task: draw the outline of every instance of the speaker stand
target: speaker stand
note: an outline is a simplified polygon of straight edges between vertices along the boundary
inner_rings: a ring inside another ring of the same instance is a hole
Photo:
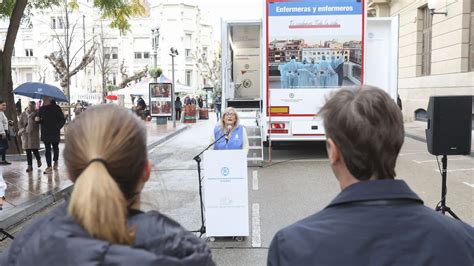
[[[444,216],[447,211],[453,218],[454,218],[458,220],[461,220],[460,219],[446,204],[447,184],[446,186],[447,178],[447,155],[443,155],[442,160],[442,181],[441,196],[441,200],[438,205],[437,204],[435,211],[440,211]]]

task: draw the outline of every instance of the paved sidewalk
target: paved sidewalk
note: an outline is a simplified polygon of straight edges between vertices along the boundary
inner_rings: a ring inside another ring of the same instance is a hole
[[[35,160],[34,163],[33,172],[26,173],[27,162],[25,157],[25,161],[12,161],[12,165],[6,166],[1,166],[3,171],[3,176],[8,186],[5,197],[6,201],[0,214],[0,228],[7,228],[17,223],[37,211],[63,198],[63,194],[72,189],[72,183],[67,177],[62,154],[64,144],[60,142],[60,152],[59,169],[51,174],[46,175],[42,173],[46,167],[46,162],[44,156],[42,156],[43,165],[41,169],[37,169]],[[149,150],[175,136],[185,130],[189,126],[179,123],[174,130],[171,121],[166,125],[156,125],[154,121],[146,122],[147,134],[147,148]]]

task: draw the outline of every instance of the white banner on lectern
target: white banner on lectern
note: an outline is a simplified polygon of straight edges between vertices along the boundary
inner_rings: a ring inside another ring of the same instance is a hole
[[[249,236],[249,220],[248,197],[247,160],[246,155],[243,150],[212,150],[204,152],[204,198],[206,229],[206,236]]]

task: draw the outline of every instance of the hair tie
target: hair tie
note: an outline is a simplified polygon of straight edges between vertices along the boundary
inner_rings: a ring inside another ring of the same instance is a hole
[[[105,160],[101,158],[95,158],[91,160],[90,160],[88,164],[87,163],[87,168],[91,163],[95,162],[99,162],[102,163],[108,170],[108,166],[106,160]]]

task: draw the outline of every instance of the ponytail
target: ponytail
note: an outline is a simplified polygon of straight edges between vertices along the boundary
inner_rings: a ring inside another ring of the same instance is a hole
[[[76,180],[68,208],[69,213],[92,237],[110,242],[111,243],[129,245],[133,244],[134,238],[134,232],[127,227],[127,202],[123,194],[103,163],[99,161],[92,161],[84,170]]]

